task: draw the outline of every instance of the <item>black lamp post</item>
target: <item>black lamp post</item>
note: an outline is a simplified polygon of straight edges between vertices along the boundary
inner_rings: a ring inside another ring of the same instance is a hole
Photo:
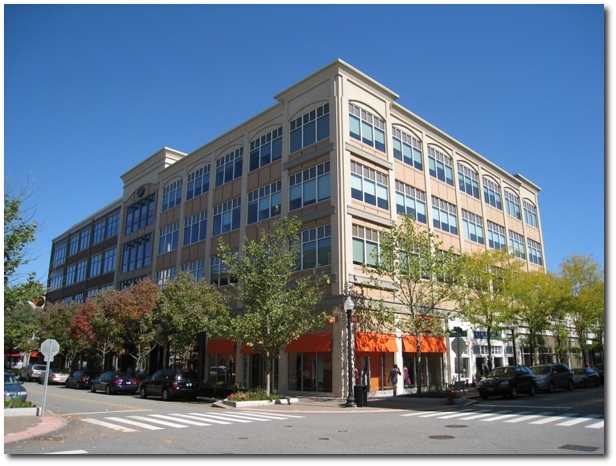
[[[357,407],[357,405],[353,393],[353,382],[354,376],[353,371],[352,348],[351,317],[354,307],[354,303],[349,295],[344,302],[344,310],[346,311],[347,319],[347,340],[348,374],[349,392],[346,403],[345,407]]]
[[[513,351],[513,358],[514,366],[517,366],[517,356],[516,349],[515,336],[514,329],[515,331],[515,326],[512,324],[510,327],[512,339]]]

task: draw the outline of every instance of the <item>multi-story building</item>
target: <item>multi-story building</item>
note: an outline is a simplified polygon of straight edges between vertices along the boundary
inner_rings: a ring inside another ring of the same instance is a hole
[[[544,248],[538,201],[539,187],[521,175],[512,175],[395,102],[398,95],[339,59],[275,96],[276,104],[188,155],[165,147],[120,177],[124,184],[122,198],[53,241],[48,300],[76,299],[107,286],[124,287],[147,275],[152,276],[161,286],[182,269],[224,287],[216,246],[221,238],[234,249],[240,248],[243,238],[256,238],[257,230],[286,215],[301,219],[301,270],[319,269],[333,278],[321,306],[340,318],[317,332],[289,344],[274,370],[274,385],[280,393],[312,393],[343,397],[348,394],[346,321],[342,308],[346,289],[363,278],[362,266],[379,243],[379,234],[406,212],[439,235],[445,248],[452,246],[460,252],[491,248],[509,250],[526,263],[526,270],[544,270]],[[394,363],[409,369],[412,380],[416,372],[414,347],[401,335],[385,335],[378,345],[364,333],[354,333],[354,365],[367,374],[371,394],[391,390],[386,377]],[[455,370],[469,375],[482,364],[487,343],[482,338],[482,329],[475,329],[462,339],[463,349],[450,348],[453,338],[434,338],[422,353],[426,358],[423,386],[451,380]],[[204,354],[198,369],[204,376],[233,371],[237,380],[249,386],[263,385],[263,361],[240,343],[212,337],[198,351]],[[491,347],[497,366],[512,361],[512,341],[505,335]],[[117,253],[114,269],[110,272],[108,258]],[[94,243],[100,236],[105,221],[104,242]],[[469,329],[463,322],[453,324]]]

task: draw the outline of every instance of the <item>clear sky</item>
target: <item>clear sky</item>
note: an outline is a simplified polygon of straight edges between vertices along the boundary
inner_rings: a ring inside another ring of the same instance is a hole
[[[46,283],[52,239],[122,195],[121,175],[164,146],[189,153],[276,103],[273,96],[339,58],[400,95],[398,103],[512,174],[519,173],[540,187],[539,203],[544,239],[544,256],[549,271],[557,272],[562,260],[574,253],[590,256],[604,267],[605,150],[604,117],[604,8],[602,4],[509,5],[315,4],[307,5],[4,5],[4,185],[14,193],[30,182],[36,191],[27,202],[43,227],[29,253],[35,260],[20,271],[33,271]]]

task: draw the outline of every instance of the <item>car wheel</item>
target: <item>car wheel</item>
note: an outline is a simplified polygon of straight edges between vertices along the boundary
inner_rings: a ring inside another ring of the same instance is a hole
[[[140,395],[143,399],[147,398],[146,388],[144,387],[142,387],[140,391]]]
[[[96,393],[96,389],[93,383],[91,386],[91,391],[92,393]]]
[[[110,386],[111,385],[107,385],[105,389],[106,394],[111,395],[112,393]]]
[[[548,389],[548,390],[550,393],[554,393],[555,389],[554,383],[552,382],[550,382]]]
[[[531,387],[529,391],[529,396],[535,396],[536,392],[536,387],[533,385],[531,385]]]
[[[168,401],[169,399],[169,392],[167,388],[164,388],[161,395],[163,401]]]
[[[574,389],[574,385],[572,380],[569,380],[567,388],[568,391],[572,391]]]
[[[510,391],[509,396],[512,399],[516,399],[518,396],[518,392],[516,387],[512,387]]]

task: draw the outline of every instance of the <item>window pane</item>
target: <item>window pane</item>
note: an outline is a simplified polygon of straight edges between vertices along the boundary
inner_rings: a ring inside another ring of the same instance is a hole
[[[319,201],[330,198],[330,174],[328,173],[318,177],[318,199]]]
[[[305,243],[303,249],[303,269],[307,269],[316,267],[316,241],[310,241],[312,242]]]
[[[291,132],[291,143],[290,152],[294,152],[302,148],[302,136],[301,127]]]
[[[317,140],[321,140],[326,138],[329,137],[329,114],[328,114],[318,119],[317,124]]]
[[[358,140],[361,140],[360,135],[360,119],[352,115],[350,115],[350,136]]]
[[[362,142],[371,146],[375,145],[374,144],[373,131],[373,127],[365,122],[362,121]]]
[[[363,240],[357,238],[353,238],[353,263],[356,264],[360,264],[360,265],[365,263],[364,252],[364,245]]]
[[[304,182],[303,187],[303,206],[309,205],[316,202],[316,178],[311,179],[311,180]]]
[[[363,201],[362,183],[362,178],[356,174],[352,174],[352,198],[361,201]]]
[[[376,205],[376,184],[372,181],[364,178],[364,201],[372,205]]]
[[[331,261],[331,238],[324,238],[319,240],[318,247],[318,266],[330,265]]]
[[[304,125],[304,147],[305,147],[316,142],[316,125],[315,121],[311,121],[313,122]]]

